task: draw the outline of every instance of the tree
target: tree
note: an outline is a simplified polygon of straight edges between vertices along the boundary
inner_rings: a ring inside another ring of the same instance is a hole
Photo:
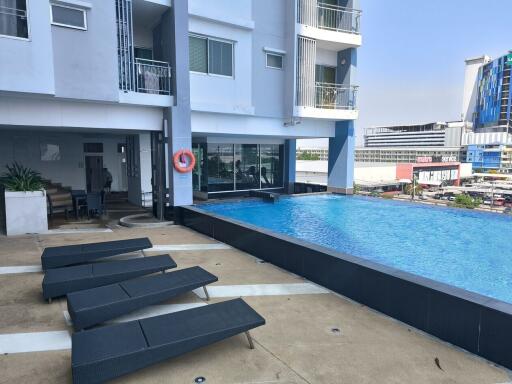
[[[421,195],[423,191],[423,187],[421,185],[417,184],[415,184],[414,189],[414,195],[417,196]],[[411,195],[412,197],[413,193],[413,184],[407,184],[405,187],[405,193]]]

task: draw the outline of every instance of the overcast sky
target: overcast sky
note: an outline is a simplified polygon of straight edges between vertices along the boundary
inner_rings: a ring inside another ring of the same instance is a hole
[[[363,45],[358,50],[358,67],[356,84],[360,86],[358,97],[360,117],[356,124],[359,137],[365,127],[403,123],[409,124],[423,122],[456,120],[460,119],[464,74],[464,59],[487,54],[494,58],[507,53],[512,47],[512,0],[361,0]],[[298,146],[327,146],[327,140],[299,141]]]

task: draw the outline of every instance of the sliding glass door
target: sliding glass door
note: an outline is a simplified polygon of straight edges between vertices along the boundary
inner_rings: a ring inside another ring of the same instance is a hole
[[[260,188],[259,165],[259,153],[257,144],[235,144],[235,190],[243,190],[258,189]]]
[[[226,144],[208,143],[207,148],[206,165],[202,164],[202,169],[207,169],[207,193],[253,190],[258,189],[279,188],[283,187],[283,166],[281,150],[282,145],[276,144]],[[206,180],[206,176],[199,169],[195,169],[194,180],[194,189],[205,191],[201,180]],[[201,154],[195,151],[197,159],[202,163]]]
[[[234,186],[234,161],[233,144],[208,144],[208,163],[207,167],[208,171],[208,192],[229,191],[233,190]]]

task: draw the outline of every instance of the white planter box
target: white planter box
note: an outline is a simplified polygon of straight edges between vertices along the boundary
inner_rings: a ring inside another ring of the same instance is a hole
[[[24,192],[15,192],[5,191],[5,215],[6,233],[8,236],[32,233],[43,233],[48,231],[47,210],[46,192],[44,191]]]

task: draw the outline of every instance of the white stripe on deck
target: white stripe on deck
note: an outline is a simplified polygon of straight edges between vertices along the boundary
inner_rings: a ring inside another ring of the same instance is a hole
[[[22,333],[6,334],[0,335],[0,354],[8,354],[43,351],[62,350],[71,349],[71,339],[70,334],[66,331],[51,331],[49,332],[42,332]]]
[[[221,243],[215,243],[213,244],[177,244],[159,245],[155,245],[151,248],[143,250],[145,252],[149,252],[170,251],[187,251],[210,250],[219,250],[232,249],[229,245]]]
[[[329,293],[330,291],[317,285],[310,283],[297,283],[293,284],[268,284],[246,285],[206,286],[210,297],[214,298],[235,297],[264,296],[291,295],[314,294],[320,294]],[[204,292],[202,288],[194,289],[194,293],[200,297],[205,298]]]
[[[27,265],[25,266],[14,266],[0,267],[0,275],[5,274],[13,274],[28,273],[41,272],[42,270],[41,266],[37,265]]]
[[[46,232],[38,233],[38,235],[49,235],[70,234],[94,233],[109,233],[113,232],[113,230],[109,228],[78,228],[76,229],[53,229],[49,230]]]

